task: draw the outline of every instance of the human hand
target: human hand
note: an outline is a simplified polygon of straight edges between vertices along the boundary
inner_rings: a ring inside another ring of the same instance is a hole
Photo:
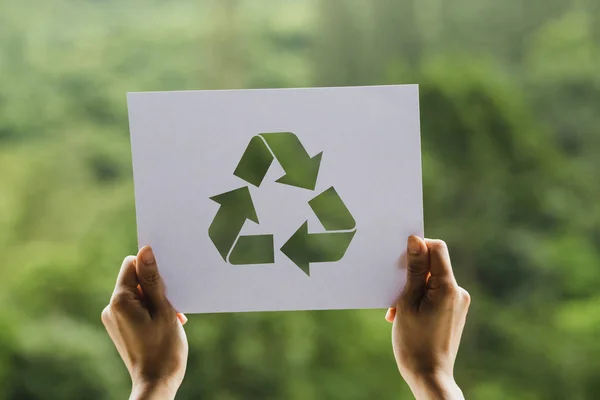
[[[147,246],[139,251],[137,257],[129,256],[123,262],[110,303],[102,312],[102,320],[130,374],[133,385],[131,399],[173,399],[184,377],[188,354],[188,345],[183,325],[187,320],[183,314],[177,314],[166,297],[164,283],[158,271],[158,267],[151,248]]]
[[[454,379],[453,370],[470,302],[470,297],[467,291],[458,286],[453,273],[447,248],[444,242],[437,240],[425,240],[411,235],[408,241],[408,265],[406,286],[395,307],[388,310],[386,320],[393,323],[392,334],[393,349],[400,373],[408,384],[417,399],[465,399]]]

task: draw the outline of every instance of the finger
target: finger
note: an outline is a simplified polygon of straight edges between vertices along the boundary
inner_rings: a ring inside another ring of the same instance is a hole
[[[427,239],[426,244],[429,252],[430,268],[431,276],[438,281],[446,283],[456,283],[451,264],[448,248],[445,242],[441,240],[431,240]]]
[[[165,289],[163,281],[159,273],[157,264],[152,249],[148,246],[144,246],[138,253],[136,263],[136,271],[139,283],[145,300],[152,309],[160,311],[166,309],[168,304],[166,297]]]
[[[179,321],[180,321],[182,325],[185,325],[187,323],[188,319],[183,313],[177,313],[177,317]]]
[[[393,308],[389,308],[386,313],[385,318],[387,322],[392,323],[393,323],[394,320],[396,315],[396,309],[395,307]]]
[[[120,269],[115,287],[115,293],[121,291],[126,291],[135,292],[138,282],[135,265],[136,261],[136,256],[127,256],[124,260]]]
[[[402,297],[410,299],[416,299],[423,295],[426,288],[427,280],[430,269],[429,254],[427,246],[424,240],[416,236],[409,236],[407,247],[408,261],[407,276],[406,283]]]

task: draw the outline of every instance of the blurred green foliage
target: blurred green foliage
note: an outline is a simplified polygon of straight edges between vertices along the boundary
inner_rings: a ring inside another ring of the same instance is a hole
[[[136,251],[135,217],[125,92],[132,91],[421,83],[421,98],[426,234],[448,241],[458,279],[472,294],[473,302],[458,361],[457,378],[468,399],[597,399],[600,392],[600,193],[600,3],[596,0],[370,0],[221,0],[205,1],[181,0],[0,0],[0,400],[57,399],[123,399],[129,392],[129,377],[100,322],[100,312],[108,300],[121,259]],[[262,313],[191,316],[187,329],[192,351],[180,399],[409,399],[411,394],[397,373],[390,346],[390,327],[383,321],[383,311]]]

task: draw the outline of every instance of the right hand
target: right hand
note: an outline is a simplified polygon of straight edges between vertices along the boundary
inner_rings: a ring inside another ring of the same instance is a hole
[[[393,322],[392,335],[394,353],[400,373],[408,384],[417,399],[464,399],[462,392],[454,381],[453,370],[470,302],[470,297],[467,291],[458,286],[453,273],[447,248],[444,242],[437,240],[424,240],[412,235],[408,241],[408,265],[406,286],[395,307],[388,310],[386,320]]]

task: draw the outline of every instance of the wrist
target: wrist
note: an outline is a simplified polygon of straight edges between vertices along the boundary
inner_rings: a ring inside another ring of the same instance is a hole
[[[416,375],[406,381],[415,397],[418,400],[464,400],[464,396],[460,388],[456,383],[453,376],[449,374],[438,372],[434,373],[426,373]]]
[[[130,400],[174,400],[177,390],[173,388],[165,382],[157,381],[143,381],[139,382],[134,382],[132,388]]]

